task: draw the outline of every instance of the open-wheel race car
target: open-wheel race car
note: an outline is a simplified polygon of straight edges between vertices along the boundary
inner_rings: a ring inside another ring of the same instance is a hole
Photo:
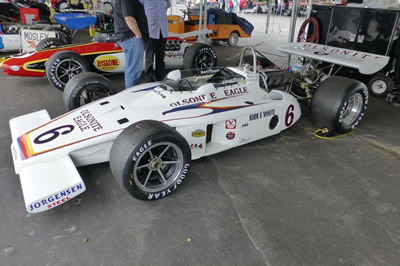
[[[54,38],[50,38],[43,41],[37,45],[41,48],[52,47],[42,50],[14,55],[8,57],[0,58],[0,64],[4,74],[18,76],[41,77],[46,76],[50,83],[57,89],[63,90],[68,81],[74,76],[80,73],[92,71],[103,74],[118,73],[123,73],[125,70],[125,57],[122,49],[108,34],[103,34],[92,42],[83,44],[61,45],[58,39]],[[214,49],[210,45],[188,41],[184,41],[177,37],[168,37],[165,55],[165,63],[167,68],[181,67],[188,68],[202,68],[215,67],[217,64],[217,55]]]
[[[67,85],[64,91],[64,101],[72,111],[51,120],[48,113],[44,110],[14,118],[10,122],[12,141],[11,149],[16,173],[19,173],[27,211],[32,213],[48,210],[60,205],[85,191],[85,185],[75,167],[109,161],[112,172],[117,181],[134,197],[143,200],[154,200],[162,198],[175,191],[188,175],[191,161],[277,134],[293,125],[302,116],[298,101],[290,93],[270,88],[296,80],[315,80],[319,72],[314,69],[297,72],[287,72],[276,69],[274,65],[258,65],[254,49],[248,48],[254,52],[251,56],[252,64],[244,62],[243,50],[239,67],[226,67],[218,69],[190,70],[183,71],[175,70],[169,73],[164,81],[139,85],[130,88],[111,96],[103,98],[111,93],[112,83],[103,76],[95,73],[83,73],[74,77]],[[361,82],[339,77],[324,77],[314,96],[311,108],[317,122],[321,122],[318,116],[323,116],[339,132],[350,131],[362,117],[367,103],[367,89]],[[337,89],[342,93],[330,94],[332,89]],[[329,101],[324,96],[332,97]]]

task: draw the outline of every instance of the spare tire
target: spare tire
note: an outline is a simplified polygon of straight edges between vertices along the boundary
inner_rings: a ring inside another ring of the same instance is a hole
[[[205,44],[197,43],[189,47],[186,51],[184,55],[184,61],[183,59],[184,69],[206,69],[214,67],[218,66],[217,65],[217,55],[214,49],[210,46]]]

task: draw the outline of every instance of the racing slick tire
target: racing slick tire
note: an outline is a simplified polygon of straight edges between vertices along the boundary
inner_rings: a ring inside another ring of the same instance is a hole
[[[334,76],[335,77],[330,77],[323,81],[316,91],[312,99],[311,108],[311,116],[313,123],[319,127],[328,129],[328,135],[332,135],[336,133],[341,134],[347,133],[353,130],[364,116],[368,102],[368,90],[366,86],[359,81],[344,77]]]
[[[371,94],[378,97],[383,97],[385,96],[393,90],[394,86],[393,80],[389,77],[382,73],[379,73],[370,79],[367,86]]]
[[[50,83],[56,88],[60,90],[64,90],[64,88],[68,81],[73,77],[81,73],[91,71],[88,63],[82,56],[75,52],[71,51],[61,51],[52,55],[48,60],[46,64],[46,76]]]
[[[63,97],[64,103],[68,110],[70,111],[94,101],[104,98],[117,93],[118,92],[113,85],[110,80],[99,74],[90,72],[85,72],[87,73],[82,73],[72,78],[66,85],[63,93]]]
[[[231,46],[236,46],[239,40],[239,36],[238,32],[235,31],[231,33],[227,41],[228,45]]]
[[[185,139],[173,128],[161,122],[150,120],[144,120],[133,124],[128,127],[117,137],[112,146],[110,153],[110,167],[113,174],[119,184],[127,190],[134,197],[141,200],[156,200],[165,197],[177,189],[185,179],[190,167],[191,153],[189,146]]]
[[[211,46],[205,44],[197,43],[189,47],[186,51],[184,55],[183,66],[184,64],[184,69],[206,69],[210,68],[218,66],[217,65],[217,55],[215,51]]]
[[[36,48],[37,51],[49,48],[65,45],[66,44],[62,39],[54,38],[46,38],[39,42]]]

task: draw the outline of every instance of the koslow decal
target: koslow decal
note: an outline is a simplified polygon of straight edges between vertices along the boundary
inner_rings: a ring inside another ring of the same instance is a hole
[[[117,57],[110,55],[102,55],[100,56],[99,56],[95,59],[94,64],[96,68],[102,71],[110,71],[114,70],[119,67],[120,63],[120,61]]]

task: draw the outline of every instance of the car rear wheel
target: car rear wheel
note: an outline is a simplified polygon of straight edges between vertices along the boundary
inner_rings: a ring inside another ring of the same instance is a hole
[[[343,134],[350,132],[356,127],[364,116],[367,107],[368,99],[368,89],[363,83],[349,78],[335,76],[327,79],[323,82],[321,84],[313,97],[311,107],[311,117],[314,124],[321,128],[327,128],[330,134],[338,133]]]
[[[61,51],[52,55],[49,59],[46,64],[46,76],[51,84],[56,88],[60,90],[64,90],[64,88],[68,81],[77,75],[83,72],[88,72],[90,69],[88,63],[82,56],[75,52],[69,51]]]
[[[64,103],[68,110],[72,110],[87,104],[109,96],[117,93],[118,91],[114,87],[112,83],[108,79],[101,75],[96,73],[86,72],[88,73],[83,73],[72,78],[67,84],[63,93],[63,97]]]
[[[215,50],[210,46],[205,44],[197,43],[189,47],[186,51],[184,57],[184,68],[187,69],[205,69],[215,67],[217,66],[217,56]]]
[[[49,48],[52,48],[64,45],[66,44],[62,39],[54,38],[46,38],[39,42],[36,48],[37,51]]]
[[[128,127],[116,138],[111,149],[110,156],[110,166],[113,174],[119,184],[126,189],[133,197],[143,200],[156,200],[164,197],[175,191],[185,178],[189,170],[191,155],[190,149],[185,139],[173,128],[161,122],[150,120],[146,120],[135,123]]]

